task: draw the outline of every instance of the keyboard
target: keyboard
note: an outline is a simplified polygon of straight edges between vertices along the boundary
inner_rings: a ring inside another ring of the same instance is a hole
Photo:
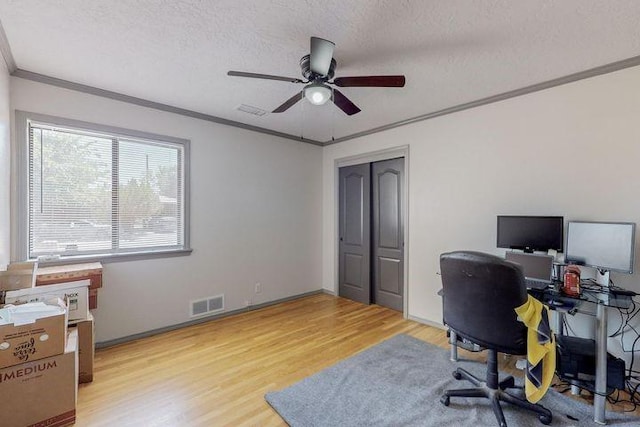
[[[525,282],[527,289],[534,289],[541,290],[545,289],[551,284],[547,281],[537,279],[525,278]]]

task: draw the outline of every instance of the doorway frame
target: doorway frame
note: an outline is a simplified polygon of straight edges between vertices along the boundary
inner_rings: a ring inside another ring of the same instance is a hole
[[[403,255],[404,259],[403,274],[403,318],[409,319],[409,288],[408,284],[409,248],[409,175],[410,171],[409,158],[409,144],[395,147],[338,158],[334,160],[333,177],[334,175],[334,189],[333,193],[334,205],[334,228],[333,232],[334,248],[334,285],[335,295],[339,295],[339,180],[339,168],[365,163],[369,163],[401,157],[404,157],[404,176],[402,192],[403,201],[402,206],[403,212],[402,217],[404,224],[404,242]]]

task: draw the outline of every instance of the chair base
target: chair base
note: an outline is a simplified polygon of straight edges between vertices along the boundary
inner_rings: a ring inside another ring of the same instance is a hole
[[[475,388],[446,390],[440,400],[445,406],[449,406],[450,401],[450,397],[475,397],[488,398],[491,402],[493,411],[498,421],[500,427],[508,427],[500,404],[500,400],[534,412],[538,414],[540,422],[545,425],[549,425],[552,421],[552,412],[541,405],[532,403],[511,394],[506,391],[507,388],[514,388],[514,378],[510,376],[499,382],[495,388],[490,387],[485,380],[483,381],[462,368],[458,368],[453,373],[454,378],[458,380],[465,379],[475,385]],[[492,374],[488,371],[488,376]]]

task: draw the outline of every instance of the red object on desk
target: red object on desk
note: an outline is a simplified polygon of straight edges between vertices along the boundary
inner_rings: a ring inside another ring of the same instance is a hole
[[[576,297],[580,295],[580,269],[576,266],[571,265],[566,267],[564,277],[564,285],[562,289],[563,293],[567,295]]]

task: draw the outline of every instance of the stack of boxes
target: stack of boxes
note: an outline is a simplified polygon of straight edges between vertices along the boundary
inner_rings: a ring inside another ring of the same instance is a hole
[[[7,272],[0,272],[0,301],[5,308],[15,306],[12,310],[25,309],[40,304],[62,306],[61,314],[40,318],[31,323],[19,325],[19,322],[0,324],[0,425],[21,427],[28,426],[66,426],[74,423],[77,397],[78,383],[91,382],[93,377],[94,335],[94,323],[88,307],[88,281],[35,287],[35,265],[29,277],[26,269],[9,268]]]

